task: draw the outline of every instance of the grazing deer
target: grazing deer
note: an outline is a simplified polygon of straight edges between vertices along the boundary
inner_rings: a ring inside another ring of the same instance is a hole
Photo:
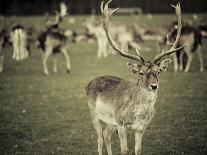
[[[4,66],[3,67],[4,61],[4,51],[2,51],[3,48],[9,45],[13,47],[13,51],[12,58],[17,61],[19,61],[31,56],[31,52],[30,50],[32,45],[36,45],[36,35],[35,31],[32,27],[28,28],[24,28],[24,26],[19,24],[17,24],[13,26],[11,31],[9,31],[5,29],[4,28],[0,30],[0,73],[3,72]]]
[[[71,68],[70,61],[70,57],[67,51],[66,43],[68,35],[66,35],[66,32],[64,32],[59,29],[59,25],[62,20],[63,20],[61,16],[57,12],[56,21],[54,22],[50,22],[52,21],[47,22],[47,28],[45,31],[41,32],[38,38],[40,48],[44,51],[43,60],[43,67],[44,73],[45,75],[49,75],[49,72],[47,66],[47,61],[51,54],[62,53],[66,60],[66,68],[68,73],[70,72]],[[55,55],[54,56],[54,63],[53,70],[56,74],[57,70],[57,59]]]
[[[137,61],[140,64],[128,63],[128,67],[132,70],[132,72],[137,74],[137,82],[133,82],[127,81],[118,77],[112,76],[104,76],[98,77],[93,80],[87,85],[86,90],[88,98],[88,104],[91,114],[94,127],[98,135],[98,151],[99,155],[102,155],[103,138],[106,144],[108,154],[112,155],[111,144],[111,136],[114,129],[118,129],[118,133],[120,141],[121,150],[121,154],[123,155],[127,154],[127,129],[130,128],[135,130],[135,155],[141,155],[141,141],[144,131],[146,127],[149,123],[153,116],[154,110],[154,105],[156,101],[157,96],[159,73],[166,70],[171,61],[170,59],[161,59],[172,54],[183,47],[183,46],[177,48],[177,44],[180,36],[181,30],[181,13],[180,4],[177,4],[176,8],[176,12],[178,19],[178,23],[177,36],[175,41],[171,48],[167,51],[163,51],[155,57],[153,61],[145,61],[141,56],[137,49],[137,56],[126,53],[121,50],[117,46],[115,42],[111,37],[109,29],[109,23],[111,16],[120,8],[113,10],[109,9],[108,6],[111,0],[104,5],[102,1],[101,8],[103,16],[103,26],[107,37],[110,44],[115,51],[120,55],[127,58]],[[103,121],[106,125],[106,127],[103,131]]]

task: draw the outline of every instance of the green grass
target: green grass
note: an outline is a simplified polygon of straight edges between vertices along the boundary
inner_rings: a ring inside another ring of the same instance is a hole
[[[22,154],[39,154],[43,155],[52,154],[63,154],[74,155],[89,154],[87,155],[97,154],[96,134],[93,128],[88,107],[87,106],[87,100],[84,89],[87,83],[94,78],[98,76],[107,74],[119,76],[128,79],[136,79],[136,77],[130,73],[126,66],[127,60],[118,56],[111,56],[106,59],[97,59],[96,56],[97,43],[88,44],[84,43],[72,44],[69,41],[68,45],[70,52],[72,64],[72,70],[71,74],[66,74],[65,62],[61,55],[58,61],[58,74],[52,74],[52,60],[48,61],[51,74],[48,78],[42,75],[41,50],[34,48],[32,51],[32,58],[21,62],[14,62],[11,58],[11,48],[5,49],[6,55],[5,68],[5,72],[0,75],[0,152],[5,155]],[[158,98],[155,106],[156,112],[151,124],[147,128],[143,138],[142,149],[142,153],[148,155],[161,155],[172,154],[179,155],[183,154],[188,155],[203,155],[207,153],[207,103],[207,69],[202,73],[199,72],[199,63],[196,55],[189,73],[173,73],[173,64],[171,64],[166,73],[163,73],[160,78],[160,88],[158,94]],[[133,20],[129,17],[117,17],[112,20],[117,22],[131,24],[136,21],[149,23],[148,25],[154,28],[158,26],[167,24],[174,20],[174,16],[170,15],[166,16],[157,16],[151,21],[143,17]],[[21,23],[25,23],[28,25],[34,25],[40,30],[43,23],[42,18],[38,17],[28,18],[23,17],[17,19]],[[112,148],[115,155],[120,153],[120,148],[117,134],[115,133],[112,138],[113,144]],[[133,133],[129,131],[128,143],[130,154],[134,154],[134,140]],[[78,23],[77,26],[64,25],[82,32],[83,28],[80,23],[84,20],[85,16],[81,17],[75,17]],[[204,67],[207,68],[206,40],[205,39],[203,44],[204,62]],[[155,55],[156,51],[146,52],[142,51],[141,54],[148,59]],[[6,18],[4,24],[7,25],[12,22],[11,18]],[[155,43],[151,42],[143,45],[146,46],[155,47]],[[189,14],[186,18],[190,18]],[[105,154],[107,150],[104,148]]]

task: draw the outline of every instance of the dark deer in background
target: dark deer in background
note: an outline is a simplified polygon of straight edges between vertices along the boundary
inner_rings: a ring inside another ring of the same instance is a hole
[[[181,34],[178,45],[185,44],[185,47],[177,52],[178,53],[174,55],[174,70],[175,72],[179,70],[178,69],[181,71],[188,72],[190,68],[192,60],[193,60],[194,53],[197,53],[199,59],[200,65],[200,70],[202,73],[204,69],[203,64],[203,59],[201,47],[202,47],[202,34],[200,29],[192,26],[186,25],[185,24],[182,28]],[[176,23],[172,24],[172,26],[173,26],[169,35],[168,41],[167,41],[169,45],[174,41],[176,37],[177,27]],[[186,56],[186,63],[185,63],[184,59]]]
[[[45,31],[41,32],[38,38],[40,48],[44,51],[43,60],[43,67],[44,73],[45,75],[49,75],[49,72],[47,67],[47,63],[48,59],[52,53],[53,54],[62,53],[66,60],[66,68],[68,73],[70,72],[71,68],[70,61],[70,57],[67,51],[66,43],[68,35],[69,37],[70,35],[67,31],[63,31],[59,28],[59,24],[61,23],[63,19],[57,11],[56,20],[53,22],[49,20],[46,24],[47,27]],[[54,54],[54,64],[53,71],[56,72],[57,72],[57,58]]]
[[[112,155],[111,142],[111,136],[114,130],[117,129],[120,141],[121,151],[121,155],[127,154],[127,129],[130,128],[135,131],[135,155],[141,155],[141,140],[145,129],[149,123],[153,116],[154,112],[154,105],[156,101],[157,96],[157,92],[159,85],[159,73],[166,70],[171,61],[170,59],[161,59],[172,54],[184,46],[176,48],[177,46],[181,31],[181,13],[180,4],[176,4],[176,14],[178,18],[178,24],[177,35],[175,41],[172,46],[168,51],[163,51],[159,54],[151,61],[146,61],[141,56],[137,50],[137,55],[133,55],[126,53],[118,48],[114,41],[111,37],[109,30],[109,23],[111,16],[119,9],[112,10],[108,8],[108,4],[112,1],[110,1],[104,6],[102,1],[101,9],[103,16],[103,24],[106,35],[110,44],[115,51],[120,55],[127,58],[134,60],[138,62],[137,64],[133,63],[128,63],[128,67],[137,75],[137,81],[135,82],[128,81],[114,76],[104,76],[98,77],[93,80],[87,85],[86,90],[88,98],[88,104],[91,114],[94,127],[98,135],[98,151],[99,155],[102,155],[102,151],[103,141],[104,140],[106,144],[108,154]],[[103,129],[104,125],[104,123],[107,126]]]

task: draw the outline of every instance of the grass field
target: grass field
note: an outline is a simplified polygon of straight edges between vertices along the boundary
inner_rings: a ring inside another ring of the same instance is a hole
[[[94,78],[100,75],[115,75],[127,79],[136,79],[136,77],[130,73],[126,66],[127,60],[116,55],[108,57],[107,59],[96,59],[96,52],[97,47],[96,43],[89,44],[83,43],[73,44],[69,42],[68,45],[70,52],[72,64],[72,72],[67,75],[64,64],[65,62],[61,54],[58,63],[59,74],[52,74],[52,60],[48,61],[51,74],[48,78],[43,75],[41,57],[41,51],[35,47],[32,51],[32,58],[21,62],[14,62],[11,58],[11,48],[6,48],[5,72],[0,75],[0,154],[4,155],[23,154],[47,155],[47,154],[90,155],[97,154],[96,134],[92,124],[84,89],[87,83]],[[203,39],[204,67],[204,72],[200,74],[198,59],[196,55],[189,73],[173,73],[173,64],[171,64],[167,71],[160,76],[160,88],[158,94],[158,98],[155,107],[156,110],[155,115],[151,123],[147,128],[143,138],[142,149],[143,155],[203,155],[207,154],[207,55],[207,41]],[[113,19],[117,22],[131,25],[134,22],[145,22],[149,27],[154,28],[163,24],[167,24],[176,18],[172,15],[156,15],[153,20],[148,20],[144,17],[140,17],[135,20],[130,17],[117,17]],[[34,26],[40,30],[43,23],[42,18],[36,17],[23,17],[18,19],[19,22]],[[112,146],[114,154],[120,154],[120,148],[117,134],[115,133],[112,138],[113,144]],[[81,31],[85,28],[80,24],[87,16],[77,17],[77,25],[64,25],[67,27]],[[128,146],[131,154],[134,154],[134,137],[132,132],[128,132]],[[140,51],[144,57],[150,59],[158,52],[156,50],[148,52]],[[156,48],[154,42],[149,42],[142,45]],[[4,24],[9,26],[13,18],[6,18]],[[186,15],[185,18],[190,18],[190,15]],[[105,147],[104,151],[106,155]]]

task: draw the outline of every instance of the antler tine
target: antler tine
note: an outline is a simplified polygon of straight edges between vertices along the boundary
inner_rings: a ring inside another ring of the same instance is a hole
[[[142,61],[143,62],[144,62],[144,58],[140,55],[140,53],[138,49],[136,49],[137,54],[140,58]]]
[[[124,52],[118,48],[115,42],[111,37],[110,33],[109,32],[109,24],[111,16],[120,8],[117,8],[113,10],[108,7],[108,6],[112,1],[113,0],[109,0],[104,6],[104,2],[102,0],[101,6],[101,10],[103,17],[103,27],[105,32],[110,45],[111,45],[112,48],[120,55],[124,57],[138,61],[143,64],[144,63],[144,59],[139,55],[137,56],[129,54]]]
[[[161,52],[163,53],[157,55],[154,59],[154,61],[155,63],[159,61],[165,56],[170,55],[175,52],[183,48],[185,45],[179,46],[181,47],[176,48],[177,44],[178,44],[181,33],[182,26],[181,21],[181,9],[180,4],[179,2],[176,6],[172,6],[176,9],[175,10],[178,20],[178,22],[177,35],[175,41],[172,46],[168,51],[164,52]],[[168,37],[167,40],[168,42]]]

